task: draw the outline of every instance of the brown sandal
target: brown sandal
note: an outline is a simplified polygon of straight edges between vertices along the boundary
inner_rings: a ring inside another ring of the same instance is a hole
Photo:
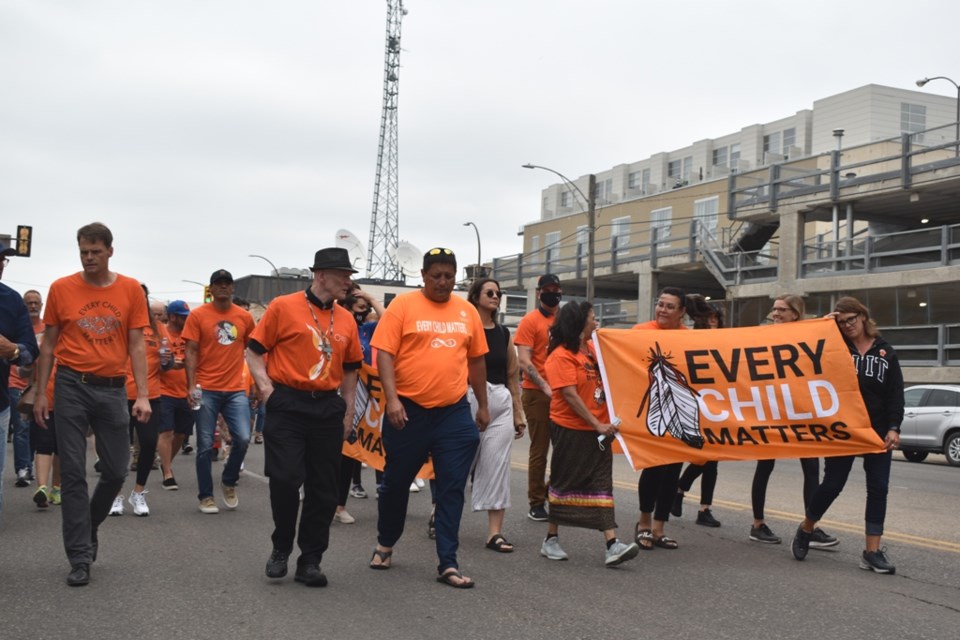
[[[674,540],[670,538],[665,535],[662,535],[653,539],[653,544],[658,547],[666,549],[678,549],[678,543]]]
[[[462,573],[457,569],[453,568],[449,568],[436,578],[437,582],[459,589],[467,589],[472,588],[476,585],[473,580],[462,575]],[[458,578],[459,582],[453,580]]]

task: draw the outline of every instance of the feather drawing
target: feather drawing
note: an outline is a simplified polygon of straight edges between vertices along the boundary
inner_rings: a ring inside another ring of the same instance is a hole
[[[642,415],[645,405],[648,408],[646,422],[648,429],[654,436],[663,437],[668,433],[675,438],[694,448],[701,449],[704,445],[704,440],[699,430],[699,408],[697,400],[698,393],[690,387],[683,373],[676,369],[670,361],[669,354],[665,355],[661,352],[660,345],[656,342],[656,350],[650,349],[650,365],[648,369],[649,385],[636,416]]]
[[[326,367],[328,361],[325,353],[323,349],[323,344],[322,337],[316,329],[308,324],[307,327],[311,332],[312,340],[314,346],[320,354],[320,361],[312,367],[308,374],[309,379],[313,380],[319,377],[325,379],[328,374]]]

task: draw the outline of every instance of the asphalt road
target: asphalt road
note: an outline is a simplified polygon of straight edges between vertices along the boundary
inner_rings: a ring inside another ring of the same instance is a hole
[[[497,554],[484,548],[485,514],[465,512],[461,534],[461,567],[478,582],[474,590],[460,591],[435,583],[436,555],[425,533],[430,504],[427,491],[411,496],[407,533],[395,549],[393,569],[379,573],[366,568],[376,537],[376,500],[350,500],[347,506],[358,524],[333,524],[330,548],[322,565],[331,585],[324,589],[304,588],[289,578],[276,582],[265,579],[262,569],[270,551],[271,523],[267,487],[261,476],[263,447],[251,445],[237,511],[204,516],[197,509],[193,456],[178,457],[174,465],[181,491],[162,492],[157,471],[148,482],[151,516],[110,518],[101,529],[100,556],[86,588],[68,588],[57,507],[38,512],[31,501],[33,489],[14,488],[7,461],[4,514],[0,529],[0,637],[5,639],[62,638],[128,639],[365,638],[689,638],[956,638],[960,622],[960,523],[957,513],[960,470],[946,466],[938,455],[919,465],[898,459],[894,462],[885,541],[898,572],[892,577],[858,569],[864,503],[863,474],[859,466],[822,526],[842,540],[836,552],[811,551],[805,563],[793,560],[788,544],[801,514],[800,469],[796,461],[779,461],[768,494],[768,522],[785,544],[765,546],[748,541],[751,463],[721,463],[714,513],[724,526],[714,530],[694,525],[698,486],[687,497],[684,517],[670,522],[667,532],[681,543],[679,551],[652,550],[614,570],[604,568],[600,533],[561,528],[561,539],[571,561],[553,562],[538,556],[545,525],[525,518],[525,440],[514,448],[513,508],[508,511],[504,534],[518,547],[514,554]],[[623,538],[631,534],[636,517],[636,476],[620,458],[615,467],[617,510]],[[373,471],[364,470],[365,486],[373,489]]]

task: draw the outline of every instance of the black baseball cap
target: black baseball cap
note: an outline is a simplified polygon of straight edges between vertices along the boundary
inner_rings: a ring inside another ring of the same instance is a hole
[[[540,277],[538,283],[537,288],[541,289],[547,286],[555,285],[556,287],[561,285],[559,277],[553,274],[545,274]]]
[[[233,283],[234,279],[231,273],[224,269],[220,269],[214,272],[213,272],[210,278],[209,284],[212,285],[219,281],[223,281],[224,280]]]

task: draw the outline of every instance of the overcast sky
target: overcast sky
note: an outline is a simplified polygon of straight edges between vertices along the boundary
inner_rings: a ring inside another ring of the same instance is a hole
[[[386,8],[384,0],[218,0],[112,1],[0,0],[0,233],[14,234],[18,223],[34,227],[33,257],[10,260],[3,281],[17,290],[46,289],[53,279],[80,270],[74,234],[79,226],[99,219],[115,234],[113,269],[145,281],[157,298],[199,300],[199,289],[183,279],[204,281],[221,266],[239,276],[271,270],[258,253],[280,266],[308,267],[316,249],[333,245],[335,231],[343,226],[368,242],[381,109]],[[960,76],[960,4],[945,0],[760,2],[740,1],[408,0],[403,23],[400,86],[400,238],[424,250],[437,245],[454,248],[462,265],[476,261],[476,240],[467,220],[480,227],[484,260],[521,251],[520,226],[539,217],[540,190],[556,181],[550,173],[521,169],[526,161],[551,167],[573,178],[792,114],[819,98],[871,83],[910,88],[920,76]],[[954,96],[950,83],[937,80],[923,90]]]

